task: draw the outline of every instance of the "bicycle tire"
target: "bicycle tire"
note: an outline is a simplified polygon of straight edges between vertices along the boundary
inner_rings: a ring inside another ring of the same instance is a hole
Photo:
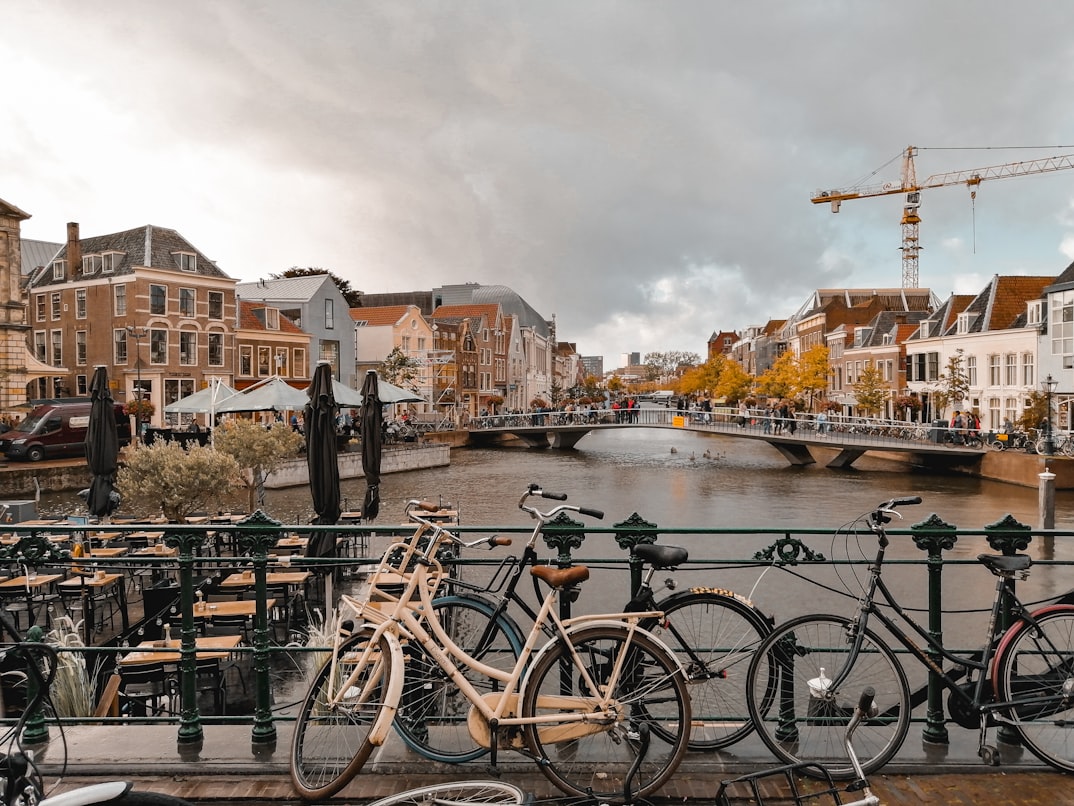
[[[602,690],[607,684],[606,674],[620,664],[623,669],[615,691],[619,717],[610,725],[576,722],[524,724],[525,739],[545,776],[568,795],[584,795],[601,801],[625,798],[628,803],[656,791],[671,777],[686,751],[689,736],[690,704],[686,683],[674,656],[652,636],[616,625],[595,625],[574,631],[543,651],[534,663],[524,683],[520,715],[551,720],[564,712],[564,696],[587,697],[592,695],[586,677]],[[640,763],[638,757],[646,732],[650,741]],[[575,652],[587,674],[583,675],[573,661]],[[576,738],[563,738],[564,732],[581,732]],[[662,721],[661,731],[652,730],[653,722]],[[671,743],[665,736],[675,736]]]
[[[1016,703],[1005,714],[1014,721],[1026,747],[1044,762],[1061,771],[1074,772],[1074,741],[1070,728],[1074,715],[1070,689],[1074,674],[1074,606],[1059,606],[1035,617],[1033,622],[1022,620],[1007,633],[996,656],[993,678],[996,694],[1000,701]]]
[[[368,734],[384,708],[390,706],[382,698],[392,674],[392,660],[387,638],[381,636],[379,647],[361,672],[362,676],[348,692],[352,700],[361,694],[361,700],[328,709],[325,704],[330,685],[338,685],[340,681],[331,681],[332,659],[328,659],[317,672],[302,704],[295,724],[290,756],[290,772],[292,783],[297,793],[305,800],[321,799],[337,793],[359,772],[373,750]],[[337,673],[343,668],[348,676],[354,663],[348,663],[369,641],[371,630],[366,627],[343,642],[335,651],[339,660],[336,667]]]
[[[416,788],[392,795],[372,802],[367,806],[464,806],[468,804],[485,804],[489,806],[520,806],[525,796],[521,789],[513,785],[499,781],[481,781],[475,780],[445,783]]]
[[[476,759],[489,751],[474,742],[466,725],[470,703],[435,660],[428,655],[417,641],[410,641],[405,650],[407,662],[403,693],[394,724],[396,731],[409,747],[430,760],[446,763],[458,763]],[[522,643],[518,627],[503,613],[496,621],[489,635],[485,635],[486,628],[491,624],[495,608],[493,604],[476,596],[453,595],[434,600],[433,607],[441,624],[459,647],[472,657],[494,668],[512,671],[521,653]],[[482,676],[474,670],[461,665],[460,670],[480,692],[498,690],[500,682]]]
[[[690,750],[710,751],[732,745],[752,732],[753,726],[746,707],[747,670],[754,651],[771,631],[770,621],[752,606],[732,593],[706,588],[695,588],[671,596],[656,604],[656,609],[663,611],[662,618],[648,620],[641,625],[659,637],[676,655],[686,672],[692,717],[689,745]],[[653,727],[659,733],[660,725]]]
[[[830,699],[811,696],[811,681],[834,678],[850,659],[850,631],[855,621],[836,615],[808,615],[791,620],[777,627],[755,652],[748,674],[747,703],[756,731],[769,749],[787,764],[809,762],[824,765],[835,779],[849,779],[856,775],[845,754],[845,730],[860,695],[867,686],[873,686],[879,715],[860,724],[854,736],[854,747],[866,774],[876,771],[894,756],[906,737],[910,718],[909,686],[903,670],[891,649],[871,631],[866,629],[861,650],[854,662],[849,675]],[[769,681],[775,679],[777,690],[773,698]]]

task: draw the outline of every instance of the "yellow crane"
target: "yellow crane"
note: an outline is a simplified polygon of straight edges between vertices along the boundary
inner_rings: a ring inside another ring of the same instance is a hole
[[[919,227],[921,219],[918,214],[922,190],[957,185],[966,185],[971,193],[971,198],[975,198],[977,186],[984,180],[1009,178],[1058,171],[1074,167],[1074,154],[1063,155],[933,175],[919,183],[916,178],[914,159],[918,149],[910,145],[902,154],[902,182],[888,182],[873,186],[859,185],[846,188],[818,191],[811,196],[813,204],[830,203],[833,214],[837,213],[843,201],[861,198],[906,194],[902,220],[903,243],[902,248],[902,287],[917,288],[919,280]]]

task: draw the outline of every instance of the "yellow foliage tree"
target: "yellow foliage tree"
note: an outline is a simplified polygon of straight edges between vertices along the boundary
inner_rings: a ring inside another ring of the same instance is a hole
[[[799,373],[797,356],[790,350],[785,350],[776,360],[770,368],[757,379],[756,389],[759,393],[774,398],[791,398],[797,394]]]

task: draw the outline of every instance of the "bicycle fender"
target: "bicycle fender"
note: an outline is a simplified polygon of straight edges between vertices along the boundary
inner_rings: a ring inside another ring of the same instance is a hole
[[[999,692],[995,691],[996,683],[996,676],[999,660],[1003,658],[1009,645],[1020,632],[1029,628],[1030,622],[1021,618],[1011,626],[1002,637],[995,653],[990,671],[993,683],[994,692],[998,698]],[[1050,604],[1031,612],[1029,616],[1035,619],[1056,612],[1069,612],[1074,613],[1074,605],[1064,604]]]
[[[401,645],[396,635],[387,631],[382,634],[388,644],[391,657],[391,666],[393,670],[400,670],[393,673],[388,681],[387,687],[384,697],[384,705],[369,733],[367,738],[373,746],[381,746],[392,729],[392,725],[394,721],[402,695],[404,680],[405,660]]]
[[[39,802],[39,806],[88,806],[113,800],[120,797],[130,791],[133,785],[131,782],[116,781],[86,786],[47,798]]]

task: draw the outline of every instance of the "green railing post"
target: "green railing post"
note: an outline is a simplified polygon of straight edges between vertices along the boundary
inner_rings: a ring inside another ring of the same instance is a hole
[[[49,742],[49,731],[42,702],[26,718],[22,739],[27,745],[39,745]],[[40,626],[34,625],[28,629],[25,638],[25,642],[42,643],[44,639],[44,631]],[[35,677],[32,673],[27,673],[27,702],[31,701],[40,693]],[[27,662],[36,664],[40,667],[34,651],[29,651],[27,655]]]
[[[561,513],[546,525],[542,533],[545,543],[551,548],[557,550],[557,565],[561,568],[572,566],[571,550],[580,547],[585,540],[584,524],[569,518],[565,513]],[[561,591],[559,597],[559,614],[561,621],[571,617],[571,594]],[[561,670],[561,692],[566,695],[572,690],[571,681],[572,671],[569,664],[563,663]]]
[[[928,590],[928,632],[933,639],[942,645],[943,628],[942,587],[943,551],[952,549],[957,540],[956,527],[941,520],[937,515],[933,514],[926,520],[911,527],[913,541],[918,548],[927,552]],[[947,744],[949,740],[943,704],[943,686],[938,675],[930,669],[928,676],[926,723],[921,736],[925,742],[936,744]],[[942,666],[943,658],[940,653],[930,648],[928,655],[938,668]]]
[[[612,525],[616,530],[615,539],[620,548],[630,551],[629,565],[631,584],[631,597],[636,596],[641,585],[644,563],[633,554],[633,549],[639,544],[654,544],[659,534],[656,524],[645,521],[638,513],[634,512],[626,520]]]
[[[177,741],[180,746],[196,745],[203,741],[203,733],[197,701],[197,665],[196,630],[193,609],[194,605],[193,574],[195,558],[204,542],[204,532],[169,528],[163,538],[165,545],[177,549],[180,593],[180,609],[182,624],[180,634],[180,724]]]
[[[1027,549],[1032,539],[1030,527],[1018,522],[1012,515],[1008,514],[997,522],[985,526],[986,539],[993,549],[1007,556],[1012,556],[1021,551]],[[1015,590],[1015,580],[1004,580],[1004,594],[995,635],[1003,634],[1011,625],[1011,607]],[[997,738],[1003,743],[1016,746],[1022,744],[1018,731],[1002,723],[997,730]]]
[[[781,742],[793,743],[798,740],[799,734],[795,706],[794,661],[796,654],[796,639],[793,633],[789,633],[782,638],[779,646],[774,648],[773,653],[778,669],[779,682],[778,686],[779,706],[777,714],[778,723],[774,736]]]
[[[276,745],[277,734],[271,711],[270,655],[267,601],[267,583],[266,578],[269,549],[275,546],[278,540],[281,523],[259,509],[236,525],[247,528],[240,531],[238,538],[240,551],[251,555],[254,567],[256,605],[253,636],[255,693],[254,718],[251,740],[255,752],[261,752],[269,745]],[[248,527],[263,527],[260,531]]]

